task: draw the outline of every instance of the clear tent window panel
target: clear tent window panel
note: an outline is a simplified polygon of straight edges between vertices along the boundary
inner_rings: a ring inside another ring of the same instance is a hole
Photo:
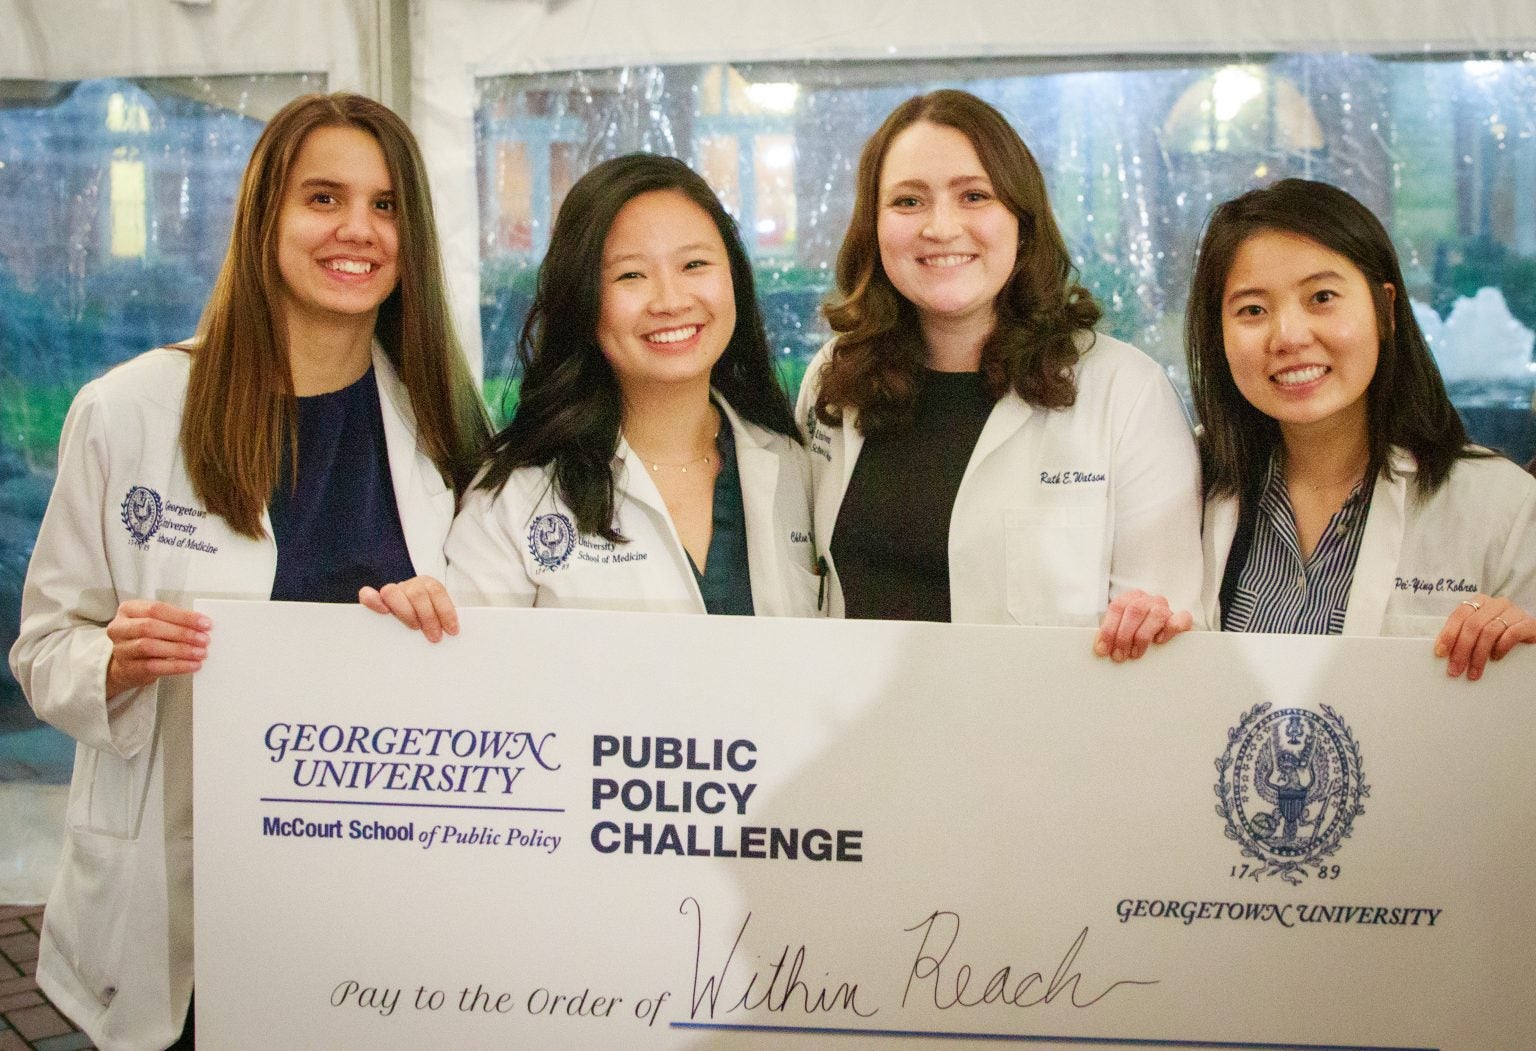
[[[554,215],[573,179],[599,161],[636,149],[679,156],[704,175],[736,218],[756,265],[758,289],[785,384],[794,392],[808,358],[829,334],[818,316],[852,204],[853,176],[861,146],[896,103],[937,87],[963,87],[994,103],[1017,127],[1046,172],[1053,205],[1082,279],[1105,305],[1104,329],[1145,349],[1183,386],[1182,325],[1187,286],[1202,224],[1214,204],[1284,176],[1332,181],[1358,196],[1381,216],[1397,243],[1418,313],[1474,436],[1524,460],[1535,452],[1531,331],[1536,328],[1536,65],[1536,54],[1500,53],[1471,56],[1296,54],[1049,60],[1004,59],[643,66],[481,79],[476,117],[481,202],[482,322],[488,395],[494,406],[516,379],[515,348]]]
[[[0,643],[7,651],[16,637],[22,581],[53,481],[59,431],[69,404],[82,384],[144,350],[192,335],[225,253],[241,174],[266,118],[290,98],[325,87],[323,75],[295,74],[170,80],[97,79],[73,82],[0,81]],[[36,723],[7,667],[0,674],[0,780],[68,781],[70,742]]]

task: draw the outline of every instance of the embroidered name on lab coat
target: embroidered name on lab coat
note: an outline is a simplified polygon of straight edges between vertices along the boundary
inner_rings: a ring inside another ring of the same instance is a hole
[[[1106,482],[1106,475],[1100,472],[1069,470],[1039,472],[1041,485],[1066,486],[1088,484],[1098,484]]]
[[[1478,583],[1461,578],[1422,578],[1416,577],[1396,577],[1394,585],[1398,592],[1410,592],[1414,594],[1459,593],[1476,594],[1480,589]]]

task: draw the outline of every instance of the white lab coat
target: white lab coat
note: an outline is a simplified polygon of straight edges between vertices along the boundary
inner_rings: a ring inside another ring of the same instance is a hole
[[[203,511],[183,467],[179,435],[191,357],[180,351],[160,348],[125,363],[79,391],[62,430],[57,478],[23,587],[21,631],[9,660],[37,715],[77,739],[61,869],[47,904],[37,976],[41,989],[104,1049],[159,1049],[174,1041],[181,1030],[193,983],[191,675],[168,678],[106,699],[105,674],[112,647],[104,628],[125,599],[160,599],[185,608],[197,597],[264,599],[271,593],[277,550],[270,537],[257,541],[232,533],[221,519]],[[443,574],[442,548],[454,509],[454,493],[417,445],[409,396],[377,346],[374,357],[392,479],[408,551],[418,573]]]
[[[1441,488],[1423,498],[1416,487],[1417,463],[1410,453],[1397,449],[1393,456],[1393,477],[1376,480],[1349,594],[1343,634],[1358,636],[1436,636],[1459,603],[1479,592],[1508,598],[1527,613],[1536,614],[1536,481],[1506,458],[1459,459]],[[1206,569],[1202,606],[1209,625],[1220,628],[1219,595],[1227,559],[1237,528],[1238,500],[1227,496],[1208,502],[1203,540]]]
[[[1112,596],[1132,588],[1166,596],[1174,610],[1190,610],[1199,626],[1200,565],[1200,486],[1197,454],[1183,409],[1162,368],[1134,347],[1098,333],[1075,367],[1076,404],[1056,411],[1033,407],[1010,391],[993,408],[967,465],[951,513],[948,542],[952,622],[1074,626],[1096,626]],[[842,426],[827,427],[813,413],[822,369],[831,355],[831,342],[812,361],[800,392],[797,415],[806,432],[812,462],[814,522],[819,545],[829,562],[835,524],[864,439],[853,411],[844,410]],[[828,589],[832,616],[845,615],[841,587],[833,564]]]
[[[515,470],[499,494],[472,488],[455,521],[447,545],[449,591],[460,606],[534,606],[626,611],[705,613],[705,606],[684,548],[649,471],[621,437],[615,456],[615,528],[629,542],[613,544],[599,536],[576,533],[572,511],[555,494],[550,467],[531,467]],[[742,420],[718,394],[714,395],[733,431],[745,516],[751,591],[757,616],[803,616],[816,614],[817,583],[809,510],[810,471],[804,450],[795,440]]]

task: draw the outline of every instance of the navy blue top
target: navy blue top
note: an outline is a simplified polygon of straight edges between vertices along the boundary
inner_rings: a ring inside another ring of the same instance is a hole
[[[355,603],[359,588],[404,580],[416,575],[403,536],[390,472],[377,384],[371,367],[363,377],[340,391],[296,399],[298,415],[298,484],[290,492],[287,448],[269,510],[277,551],[277,567],[271,595],[272,600]]]
[[[706,572],[701,574],[689,555],[689,562],[709,614],[754,615],[751,587],[744,506],[732,430],[728,423],[722,426],[715,443],[722,462],[715,481],[712,519],[713,529],[707,557]]]

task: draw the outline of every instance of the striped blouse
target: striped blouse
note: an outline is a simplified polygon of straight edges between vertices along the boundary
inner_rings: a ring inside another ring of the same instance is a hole
[[[1280,458],[1276,457],[1271,463],[1254,520],[1252,538],[1231,599],[1222,609],[1222,631],[1233,631],[1341,635],[1373,487],[1362,482],[1353,491],[1329,522],[1310,558],[1303,560]]]

